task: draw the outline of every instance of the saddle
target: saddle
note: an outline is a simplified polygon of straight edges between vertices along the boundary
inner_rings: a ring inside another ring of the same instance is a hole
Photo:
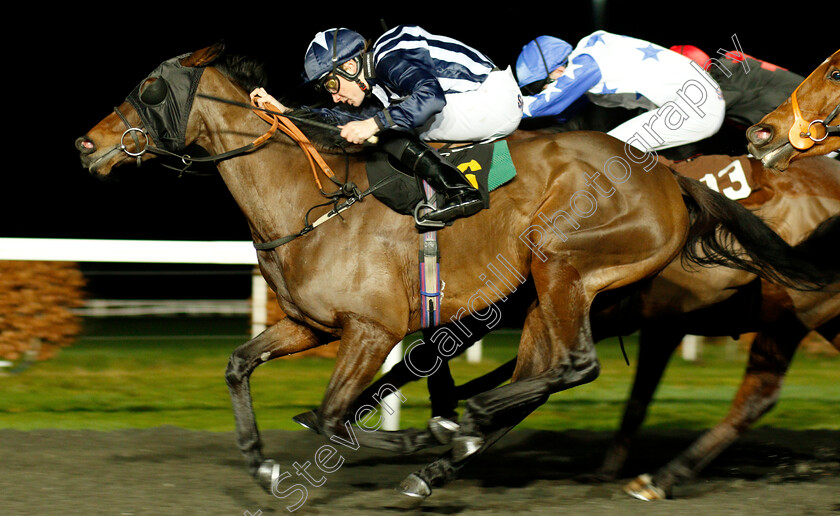
[[[490,207],[490,192],[510,181],[516,174],[506,141],[496,141],[457,147],[442,147],[437,150],[440,155],[463,173],[469,182],[481,192],[485,210]],[[388,154],[381,151],[372,151],[367,158],[367,175],[373,195],[381,202],[398,213],[406,215],[415,215],[418,207],[431,201],[428,197],[421,180],[415,177],[413,173]]]
[[[367,158],[367,174],[371,192],[378,200],[398,213],[413,216],[417,227],[421,234],[419,243],[420,321],[422,329],[440,325],[440,310],[443,294],[443,286],[440,275],[440,252],[437,239],[437,227],[423,226],[417,216],[433,202],[434,192],[426,182],[414,176],[412,172],[386,152],[372,151]],[[481,194],[485,210],[490,207],[490,192],[513,179],[516,174],[506,141],[497,141],[451,148],[445,147],[436,149],[440,155],[463,173],[465,177]]]

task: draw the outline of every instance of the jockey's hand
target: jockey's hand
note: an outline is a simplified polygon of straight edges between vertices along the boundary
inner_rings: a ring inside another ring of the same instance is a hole
[[[274,97],[267,93],[265,89],[260,87],[253,90],[250,94],[251,103],[258,107],[282,113],[284,113],[291,110],[288,108],[275,99]]]
[[[362,144],[371,139],[380,129],[373,118],[371,118],[366,120],[349,122],[345,125],[339,127],[341,131],[340,135],[349,142],[356,144]]]

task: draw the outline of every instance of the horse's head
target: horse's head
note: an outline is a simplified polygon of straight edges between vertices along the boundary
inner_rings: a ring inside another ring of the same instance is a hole
[[[219,44],[165,61],[142,81],[137,86],[120,106],[83,136],[76,140],[76,148],[80,153],[83,166],[92,173],[107,176],[113,167],[124,162],[136,161],[138,165],[151,155],[147,151],[154,146],[169,152],[180,152],[195,139],[196,130],[190,116],[194,99],[198,85],[206,66],[213,62],[223,50],[223,45]]]
[[[765,167],[783,171],[791,162],[807,156],[826,154],[840,148],[840,138],[835,132],[837,111],[840,104],[840,49],[811,73],[784,103],[767,115],[757,124],[747,129],[747,137],[750,142],[748,148],[753,155],[761,159]]]

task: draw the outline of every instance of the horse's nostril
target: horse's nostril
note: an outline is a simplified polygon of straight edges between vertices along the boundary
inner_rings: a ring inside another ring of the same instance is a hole
[[[77,150],[85,154],[90,154],[96,150],[96,146],[91,140],[86,137],[81,137],[76,140],[75,145]]]
[[[772,129],[766,126],[755,126],[748,132],[748,138],[753,144],[760,145],[765,143],[772,139],[773,135]]]

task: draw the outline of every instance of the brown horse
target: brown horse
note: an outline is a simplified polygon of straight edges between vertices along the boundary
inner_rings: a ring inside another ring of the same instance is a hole
[[[766,167],[781,171],[785,170],[791,162],[809,156],[823,155],[840,149],[840,123],[837,117],[840,106],[840,49],[813,71],[783,104],[763,118],[759,123],[748,128],[747,137],[750,142],[749,151],[763,162]]]
[[[532,277],[536,300],[526,319],[513,382],[470,399],[454,448],[442,459],[459,465],[467,455],[491,444],[555,392],[594,380],[600,370],[590,329],[589,308],[597,294],[630,286],[655,275],[683,251],[691,260],[699,246],[714,252],[713,262],[728,263],[792,284],[820,285],[835,280],[838,271],[823,271],[742,206],[627,149],[624,144],[601,133],[580,132],[510,142],[510,153],[519,173],[512,182],[490,195],[493,207],[441,231],[438,239],[445,254],[446,294],[441,310],[442,320],[456,320],[464,313],[480,314],[515,290],[521,278]],[[287,136],[265,139],[266,122],[234,106],[212,101],[201,95],[244,101],[249,97],[242,85],[254,86],[242,59],[227,60],[218,45],[167,61],[137,86],[124,103],[76,142],[86,168],[104,177],[117,165],[148,159],[151,152],[178,155],[186,144],[197,143],[217,159],[217,169],[247,220],[257,245],[293,235],[257,252],[261,271],[288,316],[233,352],[226,373],[236,420],[237,441],[249,470],[266,489],[276,489],[281,479],[278,465],[263,457],[249,390],[249,375],[263,362],[340,339],[338,357],[318,414],[317,429],[335,442],[360,443],[369,434],[354,431],[347,409],[372,380],[392,347],[420,324],[417,235],[412,218],[398,215],[377,201],[354,202],[351,209],[315,228],[302,231],[304,216],[325,199],[307,172],[311,159]],[[368,188],[363,155],[334,152],[323,155],[330,168],[347,170],[347,179],[363,190]],[[486,284],[486,264],[504,266],[503,278],[492,291]],[[747,254],[733,246],[732,234]]]
[[[818,292],[805,292],[780,286],[732,268],[714,267],[686,270],[678,259],[662,271],[648,286],[638,289],[618,304],[592,314],[594,340],[640,331],[640,347],[634,384],[619,431],[598,472],[585,478],[599,481],[615,479],[627,459],[633,437],[641,425],[669,359],[685,335],[725,336],[756,332],[745,375],[727,418],[654,475],[641,475],[625,488],[636,497],[651,499],[669,496],[673,484],[693,478],[700,470],[774,406],[793,355],[804,335],[814,329],[840,350],[840,286],[834,285]],[[725,156],[705,156],[672,165],[679,173],[700,180],[729,195],[773,225],[790,244],[800,243],[822,224],[840,215],[840,162],[823,157],[811,157],[792,164],[785,176],[764,168],[758,160]],[[455,388],[445,363],[428,378],[433,414],[449,421],[434,421],[432,429],[440,425],[456,427],[454,409],[458,400],[468,399],[509,379],[515,365],[515,359],[482,377]],[[376,381],[357,403],[366,405],[383,384],[399,386],[417,377],[404,362]],[[824,255],[827,263],[833,259],[837,236],[835,231],[822,237],[828,248],[814,250],[815,255]],[[436,439],[414,435],[407,448],[414,450],[437,444]],[[422,357],[419,353],[411,358],[427,367],[437,357]],[[814,244],[816,236],[806,241]]]
[[[653,475],[641,475],[624,488],[629,494],[649,500],[669,497],[674,485],[693,477],[775,405],[785,376],[797,347],[809,331],[816,331],[840,350],[840,283],[818,292],[805,292],[786,288],[721,266],[687,272],[682,267],[670,265],[639,298],[636,317],[640,320],[640,349],[634,383],[620,428],[599,472],[599,477],[614,479],[628,455],[632,438],[643,422],[647,409],[670,357],[685,335],[726,336],[757,332],[750,349],[745,375],[726,418]],[[762,167],[759,160],[740,158],[747,166],[750,187],[748,196],[738,201],[769,222],[790,244],[800,243],[826,220],[836,221],[840,213],[840,162],[824,157],[811,157],[792,163],[786,174],[780,175]],[[828,248],[819,251],[832,261],[837,238],[836,231],[826,237]],[[610,316],[601,321],[595,316],[594,327],[609,322]],[[677,170],[687,174],[705,169],[682,170],[677,164]]]

